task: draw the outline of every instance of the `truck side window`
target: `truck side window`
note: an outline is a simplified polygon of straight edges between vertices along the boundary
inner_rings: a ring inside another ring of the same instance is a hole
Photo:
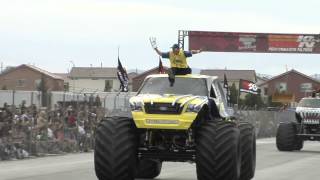
[[[211,86],[210,95],[210,97],[214,98],[218,98],[216,96],[215,90],[214,92],[213,86]]]
[[[226,97],[226,93],[220,83],[216,83],[216,86],[220,92],[221,93],[219,93],[221,97],[224,102],[227,102]]]

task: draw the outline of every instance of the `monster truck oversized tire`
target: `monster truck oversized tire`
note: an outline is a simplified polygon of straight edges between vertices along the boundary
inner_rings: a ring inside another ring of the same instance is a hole
[[[240,176],[241,159],[240,134],[239,130],[234,123],[218,120],[208,121],[204,123],[197,129],[195,138],[196,142],[196,167],[198,180],[238,180]]]
[[[136,178],[145,178],[152,179],[156,177],[160,174],[162,166],[162,162],[150,160],[141,160],[140,162],[139,160],[137,171]]]
[[[96,131],[95,143],[94,160],[96,176],[97,176],[99,180],[133,180],[135,175],[137,146],[137,139],[135,133],[136,128],[131,119],[124,117],[112,117],[104,120],[100,123]]]
[[[304,145],[304,141],[302,140],[297,140],[296,148],[294,150],[300,151],[303,147]]]
[[[288,151],[299,150],[302,148],[302,144],[300,143],[304,143],[301,140],[300,141],[296,135],[297,133],[297,128],[295,123],[291,122],[289,123],[280,123],[280,124],[277,131],[276,140],[276,144],[279,151]]]
[[[254,126],[249,123],[244,122],[239,124],[240,133],[241,149],[241,171],[240,180],[249,180],[253,178],[255,173],[256,161],[256,139],[255,130]]]
[[[294,150],[300,151],[303,147],[304,146],[304,142],[303,139],[296,138],[298,139],[297,140],[296,146]],[[295,124],[296,128],[297,126],[296,131],[297,133],[300,132],[301,124]]]

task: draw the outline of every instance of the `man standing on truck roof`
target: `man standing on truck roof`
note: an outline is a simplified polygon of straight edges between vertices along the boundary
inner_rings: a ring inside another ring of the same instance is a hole
[[[201,52],[201,49],[199,50],[184,51],[182,48],[181,50],[178,44],[174,44],[171,48],[172,48],[172,51],[166,52],[162,52],[158,49],[155,38],[150,38],[150,42],[152,46],[157,53],[157,54],[163,58],[166,58],[170,60],[170,64],[171,68],[168,71],[170,86],[173,86],[175,79],[175,75],[180,75],[191,74],[192,72],[191,68],[188,66],[187,62],[187,58],[192,56],[193,54],[197,54]]]

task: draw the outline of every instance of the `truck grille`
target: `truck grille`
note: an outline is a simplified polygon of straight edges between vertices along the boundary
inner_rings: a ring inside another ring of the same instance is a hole
[[[303,124],[314,125],[319,125],[320,123],[319,118],[318,120],[316,119],[304,119],[303,122]]]
[[[303,119],[302,123],[303,122],[305,124],[313,125],[317,125],[320,124],[320,115],[319,113],[311,112],[304,112],[300,113],[300,114]]]
[[[301,112],[300,115],[303,119],[320,119],[320,113],[310,112]]]
[[[148,114],[181,114],[183,107],[180,107],[180,104],[178,103],[173,106],[172,105],[171,103],[152,103],[154,104],[149,103],[145,103],[145,112]]]

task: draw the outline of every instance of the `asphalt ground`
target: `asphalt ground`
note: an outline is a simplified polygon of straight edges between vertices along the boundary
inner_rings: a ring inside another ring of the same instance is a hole
[[[320,142],[306,142],[303,150],[298,152],[279,152],[276,148],[274,138],[257,140],[257,165],[256,174],[253,180],[297,180],[308,179],[313,180],[320,179]],[[97,180],[94,172],[93,157],[93,153],[83,153],[79,154],[72,154],[60,156],[54,156],[24,160],[4,161],[0,162],[0,180]],[[163,168],[158,180],[196,180],[195,164],[183,163],[164,163]]]

